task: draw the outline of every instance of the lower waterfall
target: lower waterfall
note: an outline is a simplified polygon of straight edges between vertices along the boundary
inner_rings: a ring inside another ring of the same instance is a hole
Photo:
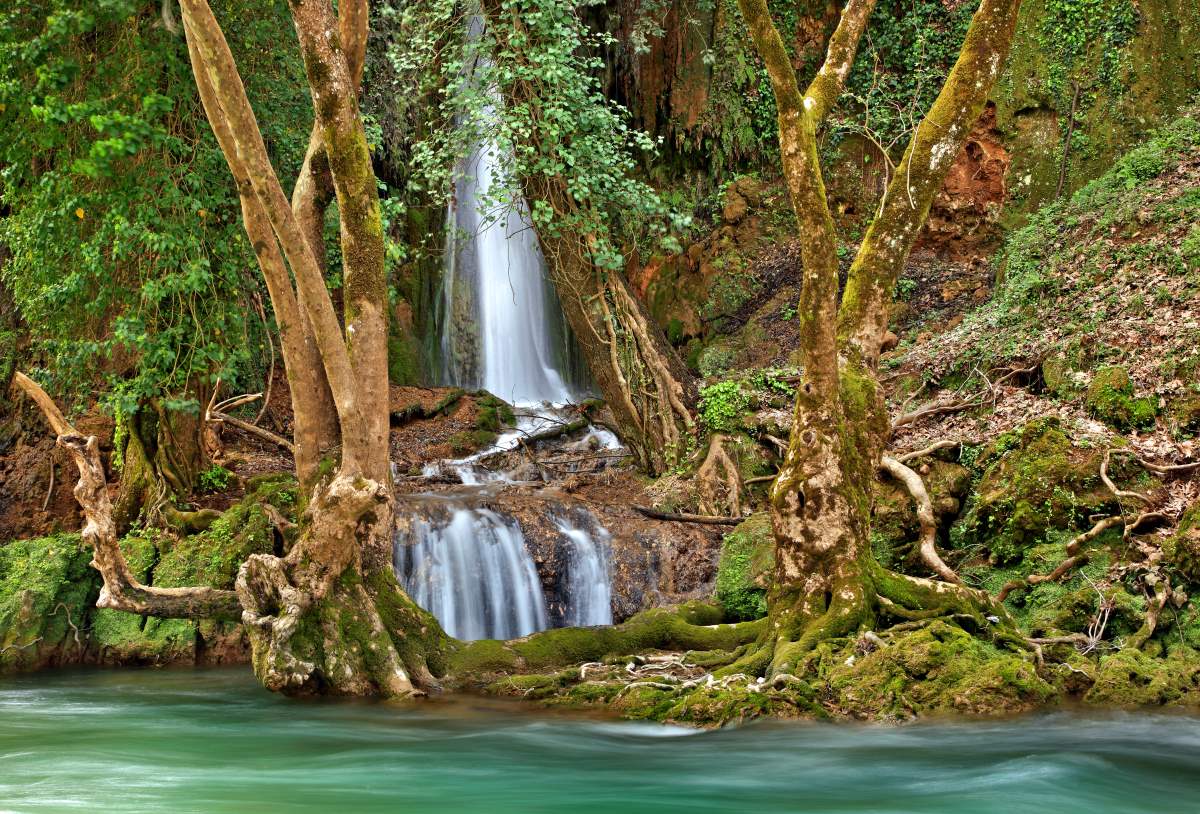
[[[567,554],[567,584],[564,623],[568,626],[612,625],[612,595],[608,553],[610,536],[602,527],[596,526],[594,535],[563,520],[559,520],[556,525],[569,543]]]
[[[447,523],[418,518],[412,523],[411,540],[396,539],[394,549],[394,564],[398,577],[411,598],[436,617],[450,635],[463,640],[517,638],[549,627],[549,620],[538,574],[526,549],[523,533],[516,521],[486,509],[459,507],[452,509]]]
[[[515,638],[552,627],[543,585],[520,524],[514,518],[487,508],[465,505],[459,501],[429,496],[427,509],[396,533],[392,560],[398,578],[407,593],[419,605],[434,614],[449,634],[463,640]],[[612,596],[609,563],[610,534],[595,522],[580,523],[559,519],[554,522],[559,534],[553,545],[563,570],[546,576],[561,601],[561,617],[556,611],[555,622],[574,627],[612,624]]]

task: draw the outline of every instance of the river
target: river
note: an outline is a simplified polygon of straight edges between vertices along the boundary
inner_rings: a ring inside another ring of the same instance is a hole
[[[0,681],[0,812],[329,812],[641,814],[645,812],[871,812],[875,814],[1067,812],[1183,812],[1200,810],[1200,719],[1159,714],[1082,715],[1063,712],[996,722],[940,722],[898,727],[762,722],[716,732],[598,720],[462,701],[403,706],[358,702],[296,702],[263,691],[245,669],[196,671],[123,670],[49,673]]]

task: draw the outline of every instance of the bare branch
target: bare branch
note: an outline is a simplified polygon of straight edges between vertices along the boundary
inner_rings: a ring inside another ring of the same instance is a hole
[[[14,375],[14,382],[36,402],[57,436],[57,444],[70,453],[79,471],[79,481],[74,490],[75,496],[84,512],[86,522],[80,536],[93,548],[93,566],[101,573],[104,583],[96,606],[164,618],[240,620],[242,607],[235,592],[204,587],[161,588],[144,586],[133,576],[120,549],[96,436],[84,437],[71,426],[41,387],[21,372]]]

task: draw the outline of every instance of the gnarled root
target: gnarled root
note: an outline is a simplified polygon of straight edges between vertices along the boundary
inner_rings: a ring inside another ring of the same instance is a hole
[[[931,500],[923,480],[917,472],[898,459],[886,455],[881,458],[881,467],[904,486],[916,504],[917,515],[920,526],[919,551],[923,562],[942,579],[950,583],[961,584],[961,579],[941,558],[936,546],[937,525]]]
[[[402,663],[374,600],[363,585],[359,538],[373,534],[373,526],[391,521],[386,509],[387,491],[378,484],[360,477],[337,475],[328,485],[318,488],[309,509],[310,522],[302,537],[285,558],[255,554],[240,566],[235,589],[244,609],[242,617],[250,636],[255,672],[266,688],[290,694],[326,694],[404,696],[416,691]]]

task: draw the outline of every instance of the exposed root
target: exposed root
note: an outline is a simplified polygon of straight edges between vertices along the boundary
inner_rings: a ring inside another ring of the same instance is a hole
[[[904,485],[916,504],[918,521],[920,525],[919,550],[923,562],[940,577],[945,581],[956,584],[962,584],[961,578],[942,559],[936,548],[937,525],[931,500],[923,480],[918,473],[896,458],[884,455],[881,459],[881,468]]]
[[[724,509],[727,516],[738,518],[742,516],[741,493],[743,486],[739,469],[724,447],[726,437],[718,432],[711,437],[707,455],[695,474],[699,485],[700,503],[699,507],[702,514],[717,515],[720,509]]]
[[[1160,615],[1172,594],[1169,582],[1165,577],[1158,577],[1152,574],[1146,576],[1145,581],[1153,590],[1154,596],[1147,604],[1145,621],[1139,630],[1132,634],[1126,644],[1130,648],[1141,649],[1151,637],[1156,629]]]

